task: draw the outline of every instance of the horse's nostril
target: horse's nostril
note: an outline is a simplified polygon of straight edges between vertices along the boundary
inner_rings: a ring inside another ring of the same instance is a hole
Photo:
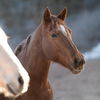
[[[80,65],[81,65],[85,64],[85,60],[83,59],[80,60]]]
[[[78,67],[84,64],[85,64],[85,60],[83,59],[78,59],[78,58],[74,60],[74,63],[76,67]]]
[[[25,84],[24,83],[23,78],[20,76],[19,75],[18,81],[20,84],[21,85]]]

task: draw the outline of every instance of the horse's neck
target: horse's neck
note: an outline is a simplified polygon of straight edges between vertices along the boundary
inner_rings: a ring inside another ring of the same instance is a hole
[[[41,28],[40,26],[32,35],[31,40],[29,44],[27,49],[26,54],[23,54],[27,56],[25,58],[25,62],[26,64],[24,65],[28,67],[28,71],[33,80],[33,82],[39,81],[37,82],[41,85],[43,85],[44,82],[44,85],[47,81],[48,74],[50,63],[50,62],[45,56],[42,49],[42,43],[41,45],[42,41],[41,30],[42,32]]]

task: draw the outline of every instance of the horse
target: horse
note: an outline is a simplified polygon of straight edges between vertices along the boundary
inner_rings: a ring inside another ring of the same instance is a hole
[[[30,79],[28,74],[27,72],[22,65],[18,59],[15,55],[11,48],[10,47],[7,41],[8,39],[7,35],[5,33],[1,27],[0,29],[0,100],[2,99],[3,100],[2,97],[9,98],[14,98],[26,92],[28,88]]]
[[[20,100],[53,100],[53,91],[50,84],[48,80],[48,74],[50,66],[50,65],[52,62],[56,62],[60,64],[71,71],[73,74],[77,74],[81,72],[82,71],[84,67],[85,61],[83,54],[79,51],[72,40],[72,32],[70,28],[65,24],[65,20],[67,13],[67,9],[65,8],[60,12],[58,16],[53,15],[50,10],[49,8],[45,8],[45,10],[40,24],[32,34],[28,35],[28,37],[24,40],[17,46],[15,50],[15,54],[19,59],[25,68],[28,72],[30,76],[30,86],[28,92],[17,98],[15,99]]]

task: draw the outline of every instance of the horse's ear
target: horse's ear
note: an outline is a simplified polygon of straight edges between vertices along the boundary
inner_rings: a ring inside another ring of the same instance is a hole
[[[46,23],[50,22],[51,13],[48,7],[47,7],[44,12],[43,17],[43,21]]]
[[[60,19],[64,21],[67,15],[67,8],[64,8],[57,17]]]

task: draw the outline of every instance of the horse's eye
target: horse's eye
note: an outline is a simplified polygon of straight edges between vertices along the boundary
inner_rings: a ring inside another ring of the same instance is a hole
[[[54,38],[58,37],[57,36],[57,34],[53,33],[52,36]]]

